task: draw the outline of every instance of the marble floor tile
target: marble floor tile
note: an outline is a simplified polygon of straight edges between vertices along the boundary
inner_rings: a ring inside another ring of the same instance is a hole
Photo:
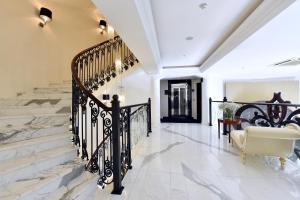
[[[245,199],[249,200],[272,199],[278,200],[285,199],[287,200],[300,199],[300,166],[299,161],[294,162],[288,159],[285,170],[280,170],[280,164],[277,158],[272,157],[254,156],[249,156],[245,165],[241,162],[239,151],[228,142],[228,136],[223,136],[218,140],[217,131],[215,128],[197,124],[162,124],[158,127],[154,128],[152,133],[149,138],[144,138],[138,143],[133,151],[133,169],[129,171],[123,181],[125,188],[121,196],[112,195],[106,190],[101,192],[97,191],[94,199],[113,199],[146,200],[151,199],[160,200],[197,200],[202,199],[241,200]]]

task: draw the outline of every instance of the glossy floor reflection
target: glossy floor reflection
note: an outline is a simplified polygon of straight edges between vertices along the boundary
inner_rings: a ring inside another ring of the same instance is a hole
[[[244,166],[240,159],[238,151],[229,144],[226,136],[218,140],[216,128],[195,124],[161,124],[160,127],[154,129],[151,136],[140,141],[134,150],[133,165],[134,169],[128,172],[123,182],[125,190],[121,196],[114,196],[102,191],[97,191],[96,199],[119,199],[142,200],[154,199],[155,200],[185,200],[234,199],[238,200],[247,199],[259,200],[276,199],[300,199],[300,168],[298,164],[289,160],[286,165],[285,170],[280,170],[280,164],[277,158],[254,156],[247,158],[247,162]]]

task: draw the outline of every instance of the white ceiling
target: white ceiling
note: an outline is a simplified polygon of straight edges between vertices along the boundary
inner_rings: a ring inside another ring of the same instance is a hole
[[[162,66],[182,66],[199,65],[225,40],[261,2],[261,0],[228,0],[224,1],[216,0],[197,1],[193,0],[151,0],[153,14],[159,46]],[[207,8],[203,10],[198,6],[202,3],[208,3]],[[185,40],[188,36],[193,36],[194,40]]]
[[[250,37],[222,59],[210,68],[208,69],[207,73],[215,74],[219,74],[229,79],[256,78],[279,77],[300,77],[300,65],[296,66],[292,66],[272,67],[271,65],[275,63],[295,57],[300,57],[300,26],[298,25],[300,17],[300,1],[297,1],[286,9],[267,24]]]

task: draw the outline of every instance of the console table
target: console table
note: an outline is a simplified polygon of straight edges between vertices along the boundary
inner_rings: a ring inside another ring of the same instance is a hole
[[[224,126],[228,125],[229,127],[228,138],[230,144],[231,141],[230,133],[231,131],[231,126],[233,125],[237,125],[241,124],[241,120],[239,119],[218,119],[218,137],[220,140],[220,124],[223,123],[223,127]]]

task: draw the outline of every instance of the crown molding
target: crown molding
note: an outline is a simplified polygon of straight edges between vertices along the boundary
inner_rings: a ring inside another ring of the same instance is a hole
[[[226,38],[222,44],[211,54],[207,58],[200,66],[200,72],[204,72],[230,52],[249,37],[261,28],[279,14],[293,3],[296,1],[294,0],[283,0],[279,1],[269,0],[263,0],[261,4],[244,20],[230,36]]]

